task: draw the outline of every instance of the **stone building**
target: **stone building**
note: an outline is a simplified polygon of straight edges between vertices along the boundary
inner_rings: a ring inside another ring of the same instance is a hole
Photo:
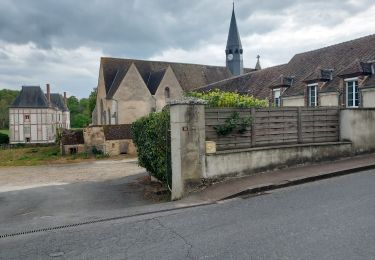
[[[62,95],[55,93],[51,93],[49,84],[47,84],[47,92],[45,95],[40,87],[41,86],[23,86],[21,91],[9,109],[9,124],[10,142],[11,144],[20,143],[51,143],[55,142],[58,128],[70,129],[70,113],[66,103],[66,93],[64,93],[64,98]]]
[[[131,124],[137,119],[148,114],[153,111],[160,111],[170,99],[176,99],[182,97],[183,93],[187,91],[191,91],[203,86],[255,70],[243,68],[243,51],[242,47],[234,10],[233,8],[225,53],[226,67],[156,61],[110,58],[101,58],[97,90],[97,98],[96,107],[92,116],[94,125],[121,124]]]

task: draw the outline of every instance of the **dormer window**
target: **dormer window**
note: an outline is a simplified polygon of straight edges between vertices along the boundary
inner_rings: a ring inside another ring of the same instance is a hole
[[[349,108],[357,108],[359,105],[359,97],[358,84],[358,80],[357,78],[354,78],[350,79],[346,79],[346,106]]]
[[[318,85],[316,84],[310,84],[312,85],[308,85],[308,102],[310,107],[316,107],[317,105],[317,89]]]

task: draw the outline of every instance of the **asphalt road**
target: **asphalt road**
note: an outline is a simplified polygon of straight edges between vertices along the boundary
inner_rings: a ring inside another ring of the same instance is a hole
[[[274,191],[270,194],[255,197],[239,198],[212,205],[116,220],[63,229],[4,238],[0,238],[0,259],[155,259],[328,259],[375,259],[375,171],[368,171]]]

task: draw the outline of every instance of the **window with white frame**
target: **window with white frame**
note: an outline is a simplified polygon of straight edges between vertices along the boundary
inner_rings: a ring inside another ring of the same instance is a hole
[[[317,85],[315,84],[313,85],[309,85],[308,88],[308,101],[309,101],[308,103],[310,107],[314,107],[317,106]]]
[[[281,98],[280,100],[281,90],[279,89],[274,89],[273,92],[274,104],[276,107],[280,107],[281,105]]]
[[[354,79],[355,80],[347,80],[346,83],[346,106],[349,107],[355,108],[359,106],[359,97],[358,84],[358,80]]]

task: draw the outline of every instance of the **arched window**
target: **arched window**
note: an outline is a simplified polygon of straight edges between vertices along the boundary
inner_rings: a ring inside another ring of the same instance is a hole
[[[105,116],[104,114],[103,101],[101,98],[100,105],[100,124],[105,124],[104,116]]]
[[[170,97],[170,91],[169,87],[166,87],[164,92],[165,98],[165,99],[169,99]]]

